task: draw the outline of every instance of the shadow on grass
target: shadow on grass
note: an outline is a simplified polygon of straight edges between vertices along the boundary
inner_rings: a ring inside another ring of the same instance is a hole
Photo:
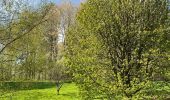
[[[13,90],[17,91],[18,90],[29,90],[38,89],[42,89],[51,88],[55,86],[55,83],[51,82],[0,82],[0,89],[5,90]]]

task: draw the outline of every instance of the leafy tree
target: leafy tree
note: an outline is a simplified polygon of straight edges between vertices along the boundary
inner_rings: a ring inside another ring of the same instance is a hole
[[[103,98],[111,99],[115,98],[119,99],[128,98],[135,98],[139,96],[143,97],[142,95],[142,91],[148,85],[155,75],[160,73],[160,69],[164,69],[164,66],[159,64],[162,61],[168,61],[166,54],[168,54],[167,49],[163,47],[168,43],[167,36],[169,29],[167,28],[168,12],[168,0],[148,0],[150,1],[142,0],[87,0],[87,2],[81,6],[80,10],[77,17],[77,23],[70,29],[66,38],[67,50],[67,66],[70,66],[71,71],[77,83],[79,83],[83,91],[84,95],[86,99]]]

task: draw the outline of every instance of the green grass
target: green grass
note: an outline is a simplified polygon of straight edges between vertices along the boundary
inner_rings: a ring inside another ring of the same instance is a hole
[[[4,94],[5,95],[0,96],[0,100],[81,100],[78,94],[79,94],[78,91],[79,91],[77,86],[73,83],[65,83],[61,89],[60,91],[60,95],[57,95],[56,90],[56,88],[53,84],[52,87],[50,87],[38,89],[37,88],[33,89],[17,90],[18,91],[11,90]]]
[[[81,100],[81,99],[79,95],[79,90],[75,83],[65,83],[61,89],[60,91],[60,95],[57,95],[55,83],[49,82],[0,82],[0,100]],[[144,90],[143,90],[142,94],[146,95],[139,100],[170,100],[170,83],[162,82],[153,82],[152,85]]]

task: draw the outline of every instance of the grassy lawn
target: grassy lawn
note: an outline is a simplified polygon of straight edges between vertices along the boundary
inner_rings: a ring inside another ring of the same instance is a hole
[[[55,83],[45,82],[8,82],[4,83],[0,83],[0,100],[81,100],[80,96],[79,95],[79,90],[75,83],[65,83],[61,89],[60,91],[60,95],[57,95]],[[146,90],[142,90],[145,95],[141,100],[170,100],[170,83],[160,82],[153,82],[153,85],[147,89]]]
[[[0,100],[80,100],[80,98],[78,94],[78,87],[73,83],[65,83],[61,89],[60,91],[60,95],[57,95],[56,92],[56,87],[54,86],[42,89],[38,89],[24,90],[18,90],[14,92],[13,90],[13,92],[11,91],[2,96],[0,96]]]

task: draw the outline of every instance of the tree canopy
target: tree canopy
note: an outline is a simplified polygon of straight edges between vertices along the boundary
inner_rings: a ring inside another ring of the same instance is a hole
[[[169,10],[168,7],[168,1],[166,0],[124,0],[87,0],[87,2],[80,7],[80,10],[77,15],[77,23],[72,27],[68,33],[67,44],[67,50],[68,66],[70,66],[74,76],[77,81],[83,89],[83,93],[85,93],[86,99],[105,98],[110,99],[117,98],[135,98],[139,95],[143,95],[142,90],[148,86],[151,80],[154,80],[154,76],[161,73],[166,67],[167,63],[162,62],[169,62],[168,58],[169,52],[167,49],[168,48],[169,39],[167,38],[169,34],[168,17]]]

